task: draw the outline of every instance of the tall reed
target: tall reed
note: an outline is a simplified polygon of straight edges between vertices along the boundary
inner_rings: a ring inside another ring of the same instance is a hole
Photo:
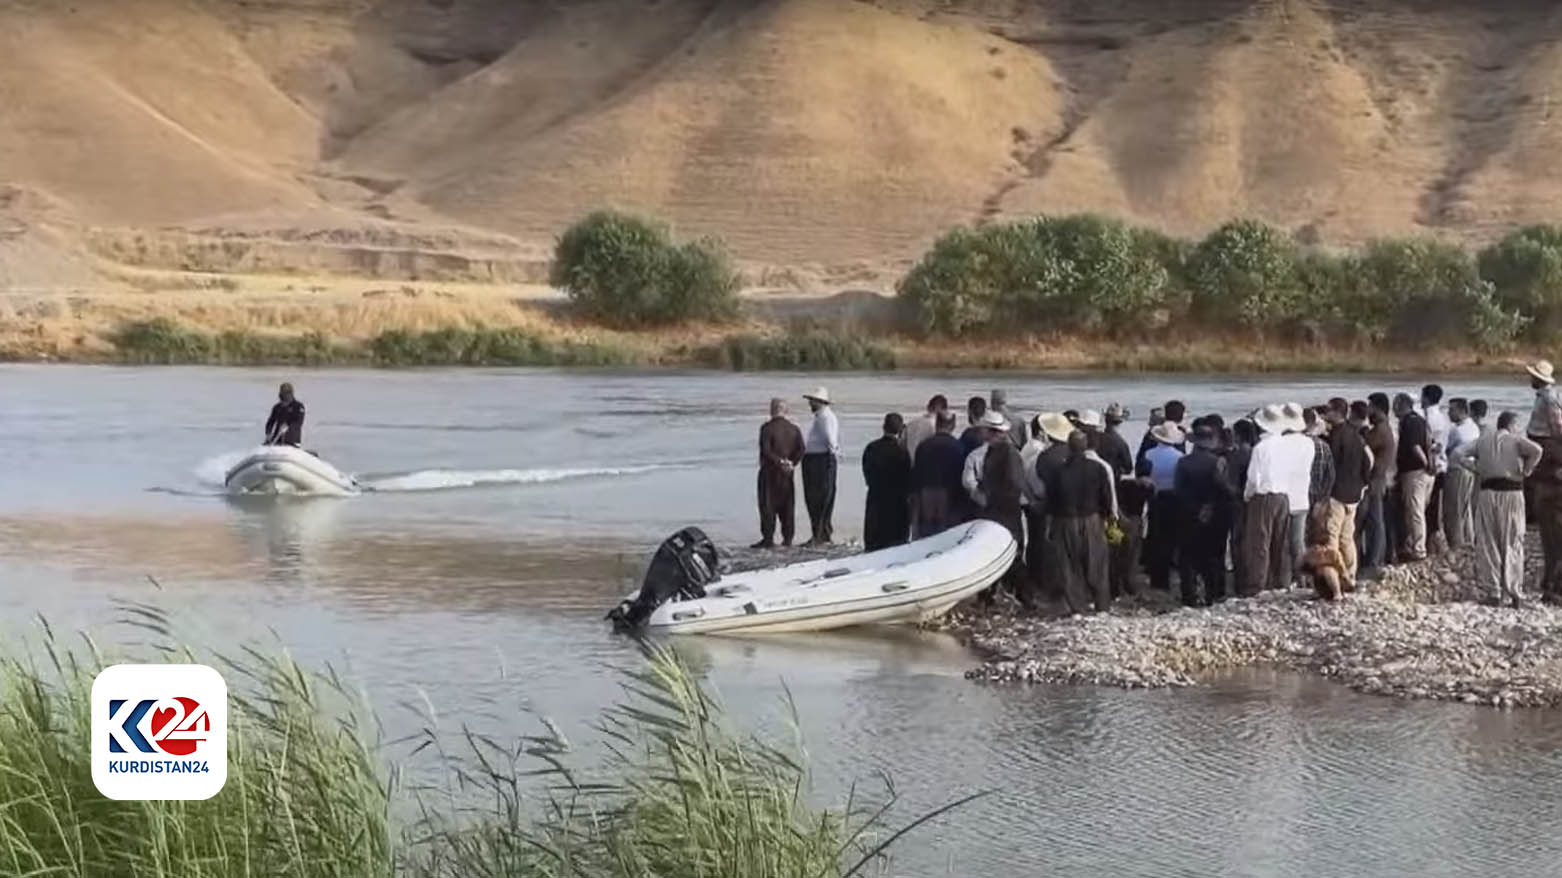
[[[91,679],[109,662],[90,641],[65,649],[46,628],[41,648],[0,663],[0,875],[155,878],[265,878],[291,876],[342,878],[631,878],[842,878],[877,868],[894,834],[885,834],[883,821],[894,791],[887,783],[874,808],[854,794],[838,807],[817,808],[806,799],[808,772],[797,738],[771,743],[742,735],[730,725],[719,704],[671,652],[651,651],[646,669],[626,675],[623,701],[606,710],[598,727],[606,746],[606,758],[582,766],[558,729],[544,722],[542,734],[504,741],[464,726],[453,737],[429,720],[404,758],[434,762],[436,781],[405,785],[366,701],[331,672],[308,672],[285,655],[245,648],[236,656],[207,658],[230,682],[229,772],[225,790],[205,802],[115,802],[102,798],[91,784],[89,745]],[[166,636],[166,622],[151,608],[133,607],[147,626]],[[163,648],[150,661],[194,660],[193,653]]]

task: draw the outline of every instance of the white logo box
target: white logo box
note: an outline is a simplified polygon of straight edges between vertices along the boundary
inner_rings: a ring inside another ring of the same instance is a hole
[[[120,664],[103,669],[94,681],[91,699],[92,721],[91,759],[94,784],[105,797],[117,800],[203,800],[213,797],[225,784],[227,772],[227,687],[221,675],[209,666],[193,664]]]

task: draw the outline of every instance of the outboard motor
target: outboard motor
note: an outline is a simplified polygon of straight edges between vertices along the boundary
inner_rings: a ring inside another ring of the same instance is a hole
[[[700,528],[690,527],[679,531],[663,542],[653,557],[639,593],[635,598],[623,601],[606,616],[618,630],[637,630],[655,609],[670,600],[698,599],[705,596],[705,587],[719,580],[718,550]]]

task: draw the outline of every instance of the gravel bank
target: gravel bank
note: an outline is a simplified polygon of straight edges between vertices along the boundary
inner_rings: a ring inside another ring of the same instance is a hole
[[[1427,698],[1506,707],[1562,705],[1562,610],[1532,601],[1520,610],[1483,606],[1472,582],[1473,558],[1467,554],[1389,570],[1381,582],[1366,584],[1336,604],[1316,600],[1309,589],[1267,593],[1256,598],[1229,601],[1210,609],[1185,609],[1161,602],[1121,602],[1110,614],[1052,619],[1014,614],[1012,606],[962,608],[940,624],[991,656],[967,676],[981,680],[1091,684],[1136,688],[1198,685],[1205,672],[1258,664],[1274,664],[1331,677],[1362,692],[1410,698]],[[1537,538],[1531,533],[1527,557],[1532,583],[1540,555]]]

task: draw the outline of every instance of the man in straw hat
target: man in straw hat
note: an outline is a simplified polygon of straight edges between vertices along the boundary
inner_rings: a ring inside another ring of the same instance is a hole
[[[769,405],[770,419],[759,429],[758,503],[760,519],[761,539],[750,548],[773,549],[776,523],[779,518],[783,543],[788,546],[792,545],[795,531],[795,498],[794,469],[804,456],[804,442],[801,430],[786,417],[788,407],[782,398],[772,398]]]
[[[815,546],[832,543],[833,539],[833,527],[832,522],[837,480],[837,463],[840,451],[838,419],[832,409],[828,389],[822,387],[804,396],[815,416],[806,435],[802,467],[804,498],[811,524],[811,538],[805,545]]]
[[[1122,425],[1130,414],[1119,403],[1112,403],[1106,409],[1103,416],[1105,428],[1100,435],[1097,446],[1097,453],[1113,467],[1116,478],[1123,478],[1131,475],[1134,468],[1134,456],[1127,441],[1120,433]]]
[[[1047,560],[1055,569],[1064,599],[1072,612],[1107,611],[1111,602],[1106,535],[1106,521],[1113,499],[1113,487],[1105,469],[1098,462],[1087,457],[1087,439],[1082,431],[1072,431],[1067,438],[1066,456],[1061,465],[1047,471],[1046,485],[1050,523],[1050,536]]]
[[[1005,576],[1004,580],[1011,593],[1025,605],[1034,603],[1026,573],[1025,558],[1025,532],[1022,517],[1022,507],[1026,490],[1023,459],[1010,438],[1008,418],[1000,412],[989,409],[979,423],[984,432],[985,445],[970,454],[968,460],[978,459],[975,486],[967,485],[973,500],[979,508],[981,517],[1003,525],[1015,539],[1017,548],[1015,559]]]
[[[1056,568],[1056,551],[1050,539],[1051,501],[1049,485],[1069,458],[1068,439],[1074,428],[1066,415],[1050,412],[1037,415],[1033,422],[1038,436],[1048,444],[1037,455],[1026,473],[1033,499],[1030,511],[1032,534],[1039,539],[1039,546],[1033,546],[1030,574],[1041,594],[1051,598],[1062,597],[1062,579]]]
[[[1558,395],[1553,365],[1547,361],[1540,361],[1527,367],[1535,399],[1527,430],[1530,439],[1542,448],[1542,457],[1531,477],[1535,518],[1540,530],[1544,560],[1541,573],[1541,588],[1544,600],[1550,603],[1562,603],[1562,398]]]
[[[1175,495],[1175,473],[1186,443],[1186,436],[1177,424],[1169,419],[1152,429],[1150,435],[1156,445],[1143,456],[1150,466],[1150,475],[1156,490],[1150,505],[1145,552],[1152,588],[1169,592],[1171,571],[1176,560],[1180,512]]]
[[[1245,501],[1244,531],[1241,543],[1242,559],[1238,566],[1244,580],[1239,584],[1239,594],[1251,597],[1263,590],[1286,588],[1291,581],[1295,564],[1290,541],[1291,494],[1296,484],[1301,484],[1303,511],[1306,505],[1306,490],[1311,468],[1310,456],[1296,453],[1295,443],[1287,441],[1287,431],[1301,426],[1292,422],[1281,406],[1270,404],[1260,409],[1253,418],[1262,436],[1251,452],[1243,493]],[[1310,453],[1311,440],[1301,436]]]
[[[1450,464],[1471,473],[1478,483],[1474,504],[1474,526],[1478,576],[1494,602],[1510,602],[1515,609],[1520,608],[1523,588],[1525,521],[1523,482],[1540,461],[1542,451],[1539,445],[1519,434],[1517,414],[1508,410],[1499,416],[1495,430],[1455,450]]]

